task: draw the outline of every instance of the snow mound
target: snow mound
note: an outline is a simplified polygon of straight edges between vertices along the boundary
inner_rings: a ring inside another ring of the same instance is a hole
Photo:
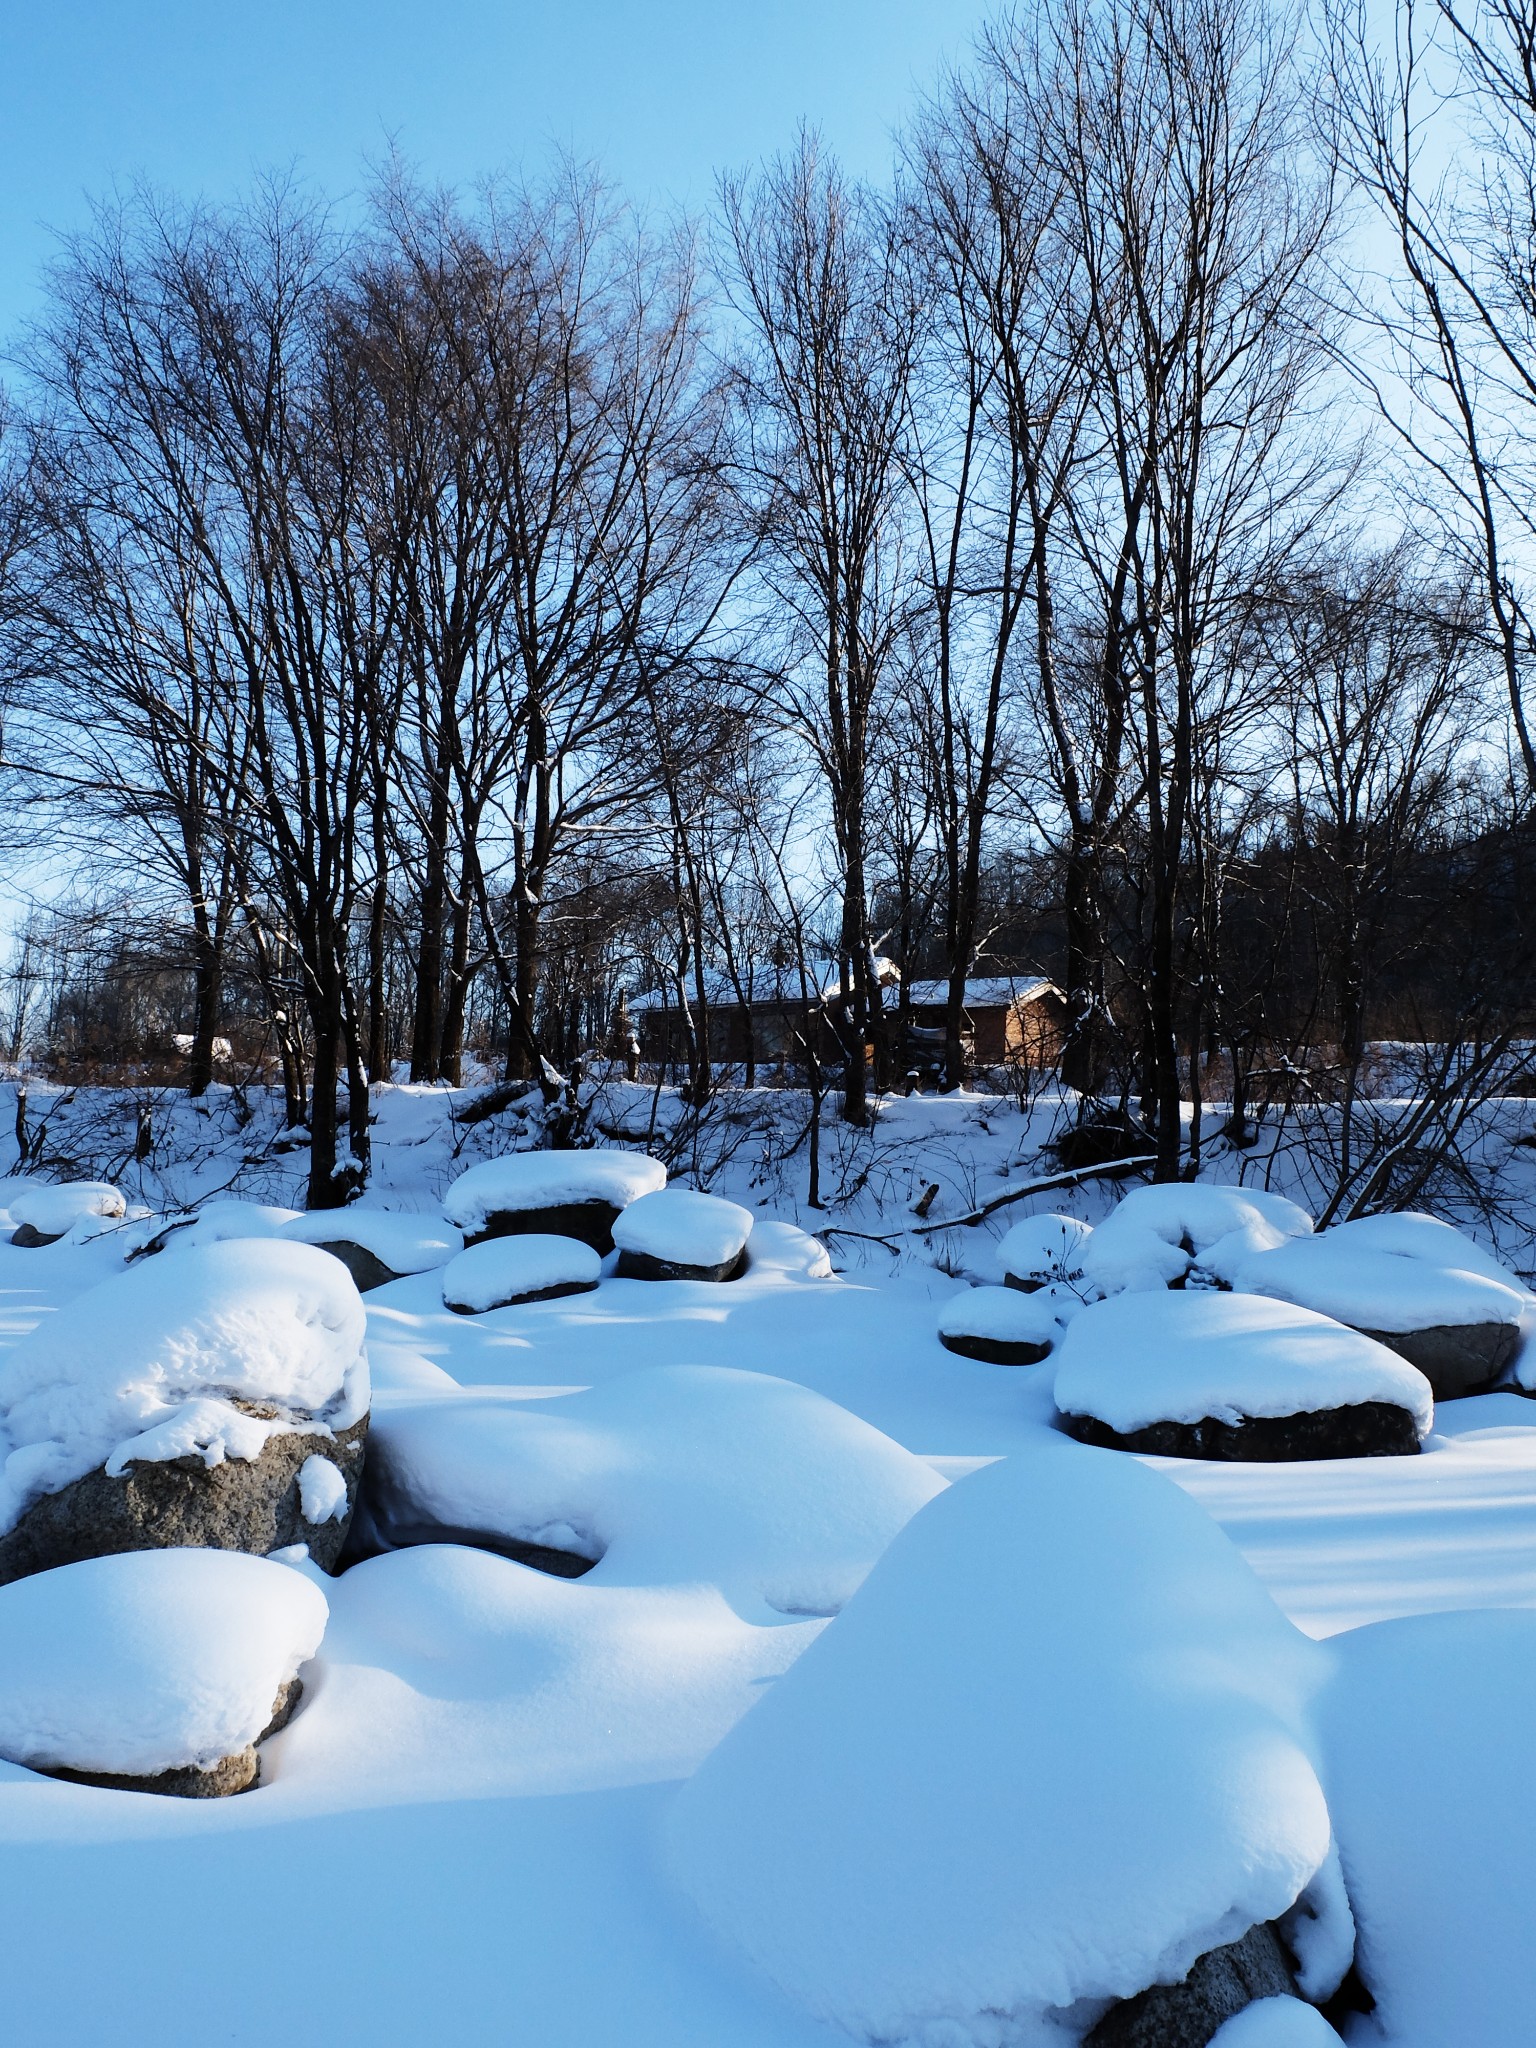
[[[151,1775],[180,1766],[207,1767],[251,1744],[271,1720],[278,1691],[318,1649],[329,1613],[324,1595],[308,1578],[282,1565],[235,1552],[165,1548],[106,1556],[50,1570],[0,1588],[0,1756],[36,1768],[62,1767],[125,1775]]]
[[[865,2040],[982,2043],[1042,2040],[1052,2012],[1180,1978],[1199,1955],[1288,1910],[1324,1863],[1331,1843],[1327,1811],[1301,1731],[1323,1654],[1292,1628],[1216,1524],[1165,1479],[1132,1460],[1061,1445],[1013,1457],[963,1479],[898,1535],[854,1601],[682,1786],[669,1822],[670,1864],[706,1919],[813,2013]]]
[[[76,1296],[44,1320],[0,1361],[0,1534],[12,1527],[30,1502],[105,1464],[109,1469],[199,1451],[208,1463],[257,1456],[270,1435],[289,1428],[344,1428],[368,1408],[364,1309],[350,1276],[335,1258],[304,1245],[255,1239],[217,1242],[170,1257],[149,1259]],[[254,1404],[269,1412],[251,1415],[236,1402]]]
[[[1339,2036],[1314,2007],[1290,1997],[1275,1997],[1255,2001],[1221,2026],[1209,2048],[1338,2048]]]
[[[1133,1189],[1092,1233],[1081,1257],[1087,1282],[1103,1294],[1160,1289],[1187,1275],[1196,1265],[1213,1277],[1228,1282],[1230,1268],[1239,1258],[1312,1233],[1312,1220],[1300,1207],[1280,1196],[1240,1187],[1182,1183]]]
[[[1490,1323],[1516,1324],[1529,1298],[1516,1280],[1443,1264],[1426,1254],[1442,1249],[1443,1240],[1429,1233],[1402,1233],[1402,1240],[1421,1248],[1406,1253],[1390,1246],[1391,1233],[1356,1234],[1360,1226],[1347,1224],[1309,1239],[1292,1242],[1246,1257],[1237,1264],[1232,1281],[1245,1292],[1293,1302],[1359,1328],[1398,1333]],[[1441,1226],[1452,1243],[1443,1247],[1446,1251],[1477,1250],[1448,1226]],[[1365,1222],[1433,1222],[1432,1218],[1383,1218]]]
[[[1247,1417],[1282,1417],[1380,1401],[1410,1411],[1421,1439],[1432,1425],[1433,1397],[1426,1377],[1386,1347],[1309,1309],[1247,1295],[1183,1291],[1145,1297],[1126,1295],[1093,1304],[1073,1319],[1061,1344],[1055,1382],[1055,1402],[1062,1414],[1091,1416],[1124,1435],[1162,1421],[1191,1423],[1207,1418],[1234,1425]]]
[[[1062,1335],[1062,1326],[1053,1311],[1054,1303],[1047,1295],[1023,1293],[1014,1288],[983,1286],[965,1290],[944,1304],[937,1323],[940,1336],[980,1338],[1010,1344],[1034,1343],[1054,1344]]]
[[[727,1265],[740,1255],[753,1229],[753,1214],[738,1204],[698,1191],[669,1188],[642,1195],[628,1206],[614,1224],[613,1239],[618,1249],[670,1264],[710,1267]]]
[[[828,1279],[834,1276],[828,1249],[820,1239],[785,1220],[772,1217],[758,1217],[752,1235],[751,1269],[754,1280],[760,1281],[770,1272],[796,1279]]]
[[[462,1313],[482,1313],[512,1302],[552,1291],[594,1287],[602,1274],[600,1254],[580,1240],[553,1235],[530,1233],[523,1235],[491,1239],[459,1252],[444,1268],[441,1287],[445,1305]]]
[[[463,1250],[462,1233],[426,1216],[351,1206],[344,1209],[303,1213],[283,1224],[279,1234],[286,1240],[314,1245],[340,1242],[357,1244],[396,1274],[407,1275],[441,1267]]]
[[[1011,1228],[997,1245],[996,1257],[999,1268],[1005,1276],[1037,1287],[1057,1283],[1073,1284],[1083,1278],[1083,1257],[1092,1233],[1090,1226],[1071,1216],[1044,1214],[1027,1218]]]
[[[1372,2024],[1398,2048],[1441,2048],[1463,2043],[1482,2048],[1527,2048],[1536,2004],[1536,1950],[1530,1939],[1530,1901],[1536,1890],[1536,1763],[1525,1720],[1536,1691],[1536,1612],[1475,1610],[1384,1621],[1343,1633],[1328,1643],[1336,1672],[1323,1700],[1324,1773],[1346,1877],[1359,1920],[1359,1969],[1378,2006]]]
[[[467,1237],[479,1234],[495,1212],[513,1213],[575,1203],[604,1202],[621,1209],[642,1195],[665,1187],[666,1171],[660,1161],[632,1151],[601,1149],[576,1152],[533,1151],[517,1153],[471,1166],[452,1183],[443,1201],[443,1215]]]
[[[1525,1292],[1517,1275],[1460,1230],[1438,1218],[1418,1211],[1372,1215],[1336,1225],[1322,1235],[1329,1241],[1420,1260],[1443,1269],[1472,1273]]]
[[[23,1182],[7,1193],[6,1204],[15,1227],[29,1226],[43,1237],[62,1237],[84,1219],[117,1219],[125,1216],[126,1200],[116,1187],[102,1182],[80,1181],[55,1184],[40,1182]]]
[[[150,1218],[136,1233],[135,1251],[145,1251],[150,1248],[184,1250],[196,1246],[231,1240],[274,1237],[301,1212],[286,1208],[237,1200],[214,1201],[185,1216]]]
[[[669,1366],[636,1371],[580,1393],[526,1404],[469,1397],[391,1406],[373,1416],[368,1481],[387,1527],[439,1527],[504,1536],[602,1559],[581,1585],[715,1583],[746,1618],[834,1612],[850,1596],[891,1538],[945,1483],[928,1464],[831,1400],[784,1380],[726,1368]]]

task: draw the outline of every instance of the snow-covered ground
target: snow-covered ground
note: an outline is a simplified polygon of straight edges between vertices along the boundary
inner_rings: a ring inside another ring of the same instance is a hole
[[[1439,1405],[1422,1455],[1280,1466],[1133,1460],[1069,1443],[1054,1426],[1053,1363],[1013,1369],[960,1358],[939,1344],[939,1313],[971,1281],[997,1283],[996,1240],[1031,1210],[1101,1219],[1116,1199],[1107,1185],[1043,1193],[961,1231],[914,1234],[912,1206],[937,1182],[925,1222],[970,1212],[1042,1170],[1041,1122],[992,1097],[897,1102],[869,1137],[830,1131],[824,1173],[835,1211],[804,1207],[804,1160],[767,1112],[671,1171],[751,1210],[750,1270],[733,1283],[617,1279],[610,1253],[597,1291],[470,1315],[449,1309],[434,1266],[365,1295],[376,1472],[401,1523],[511,1537],[598,1561],[579,1577],[550,1576],[479,1545],[417,1541],[322,1579],[330,1616],[295,1719],[265,1745],[260,1788],[237,1798],[185,1801],[61,1782],[0,1763],[0,1894],[7,2038],[110,2043],[523,2044],[535,2048],[846,2048],[850,2038],[944,2048],[1066,2048],[1103,2004],[1307,1895],[1318,1982],[1343,1970],[1353,1900],[1363,1959],[1392,1990],[1348,2038],[1412,2048],[1519,2048],[1536,1977],[1518,1917],[1536,1879],[1536,1773],[1522,1732],[1536,1681],[1536,1622],[1480,1611],[1536,1609],[1536,1403],[1509,1391]],[[231,1196],[294,1208],[302,1164],[231,1133],[221,1103],[164,1116],[158,1159],[115,1183],[158,1213]],[[456,1130],[444,1090],[383,1091],[368,1206],[432,1222],[455,1172],[511,1143],[515,1118]],[[32,1250],[0,1243],[0,1366],[39,1324],[102,1329],[72,1301],[199,1255],[172,1250],[123,1273],[129,1224]],[[1520,1209],[1535,1172],[1499,1135],[1513,1218],[1481,1240],[1525,1277],[1533,1263]],[[1233,2043],[1313,2039],[1308,2015],[1256,2011]],[[612,1132],[643,1142],[654,1103],[616,1090]],[[1272,1192],[1310,1202],[1304,1174],[1277,1160]],[[1232,1182],[1252,1155],[1226,1155],[1210,1178]]]

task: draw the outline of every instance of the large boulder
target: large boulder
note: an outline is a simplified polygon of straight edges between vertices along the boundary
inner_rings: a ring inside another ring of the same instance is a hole
[[[1099,1447],[1206,1459],[1267,1461],[1414,1454],[1432,1424],[1433,1402],[1428,1382],[1412,1366],[1372,1340],[1309,1310],[1245,1295],[1187,1291],[1119,1295],[1084,1309],[1070,1324],[1060,1350],[1054,1392],[1067,1432]]]
[[[980,1361],[1012,1366],[1038,1363],[1048,1356],[1061,1333],[1061,1326],[1052,1311],[1052,1296],[1044,1290],[1022,1295],[1016,1288],[983,1286],[966,1290],[943,1305],[937,1325],[941,1344],[951,1352]]]
[[[601,1259],[592,1246],[578,1239],[531,1234],[484,1240],[460,1252],[443,1270],[442,1287],[444,1305],[459,1314],[480,1314],[502,1307],[562,1298],[597,1288],[601,1274]]]
[[[301,1699],[300,1668],[318,1649],[328,1619],[326,1598],[308,1578],[282,1564],[203,1549],[108,1555],[52,1570],[0,1589],[0,1757],[48,1774],[112,1788],[202,1798],[241,1792],[257,1782],[259,1744],[290,1717]]]
[[[1426,1216],[1360,1218],[1322,1233],[1253,1252],[1236,1265],[1231,1282],[1246,1292],[1291,1302],[1334,1318],[1395,1351],[1425,1375],[1439,1400],[1483,1392],[1502,1376],[1519,1344],[1521,1316],[1530,1298],[1519,1282],[1455,1229]]]
[[[302,1542],[322,1567],[332,1567],[342,1551],[362,1463],[370,1406],[362,1303],[345,1267],[313,1247],[263,1239],[221,1242],[146,1261],[80,1295],[50,1316],[0,1363],[0,1583],[110,1552],[176,1546],[267,1551]]]
[[[286,1240],[310,1244],[340,1260],[347,1268],[360,1292],[366,1292],[406,1276],[443,1267],[464,1249],[461,1232],[439,1220],[418,1215],[362,1208],[355,1205],[336,1210],[306,1212],[283,1224],[278,1234]]]
[[[579,1238],[603,1254],[613,1249],[613,1223],[621,1211],[638,1197],[665,1187],[665,1166],[646,1155],[612,1148],[575,1152],[529,1151],[485,1161],[469,1168],[453,1182],[443,1200],[443,1213],[471,1246],[486,1238],[527,1232]]]
[[[751,1212],[737,1204],[702,1192],[670,1188],[643,1195],[633,1202],[613,1224],[613,1240],[619,1251],[618,1274],[622,1277],[652,1281],[677,1279],[718,1282],[736,1279],[747,1267],[747,1244],[755,1222]]]
[[[38,1248],[58,1241],[83,1222],[109,1223],[125,1216],[126,1202],[120,1191],[110,1184],[90,1181],[56,1183],[23,1180],[5,1192],[5,1203],[15,1227],[9,1242],[21,1248]]]

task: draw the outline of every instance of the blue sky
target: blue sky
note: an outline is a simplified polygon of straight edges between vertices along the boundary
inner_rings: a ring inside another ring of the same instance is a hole
[[[336,195],[357,189],[366,157],[381,155],[391,138],[429,176],[463,184],[496,167],[540,164],[553,143],[597,159],[629,190],[646,200],[705,203],[717,168],[754,160],[786,143],[802,115],[819,126],[853,169],[873,176],[885,165],[891,130],[946,56],[960,53],[983,9],[983,0],[765,0],[753,6],[697,0],[575,0],[539,6],[528,0],[261,0],[0,0],[0,337],[34,308],[50,231],[79,222],[87,195],[140,174],[185,194],[224,195],[262,167],[292,164]]]

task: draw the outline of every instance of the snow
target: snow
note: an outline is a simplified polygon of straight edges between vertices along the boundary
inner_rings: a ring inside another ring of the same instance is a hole
[[[306,1522],[316,1527],[344,1516],[347,1504],[347,1489],[344,1475],[331,1460],[319,1454],[312,1454],[301,1465],[298,1476],[302,1512]]]
[[[908,1524],[839,1619],[719,1745],[677,1796],[669,1832],[671,1867],[707,1922],[810,2012],[870,2041],[1045,2042],[1053,2013],[1180,1977],[1199,1954],[1289,1910],[1327,1859],[1331,1828],[1304,1731],[1322,1654],[1286,1622],[1226,1538],[1166,1480],[1117,1455],[1062,1444],[989,1467],[958,1483]]]
[[[47,1237],[64,1237],[80,1220],[89,1218],[116,1219],[125,1215],[125,1198],[117,1188],[105,1182],[79,1181],[58,1184],[33,1181],[16,1183],[13,1190],[5,1190],[6,1204],[14,1227],[28,1226]]]
[[[731,1201],[690,1190],[670,1188],[639,1196],[615,1222],[613,1236],[617,1248],[665,1262],[698,1266],[722,1266],[736,1259],[750,1238],[754,1222],[752,1212]]]
[[[1000,976],[967,978],[964,987],[964,1004],[967,1009],[1001,1007],[1030,1002],[1047,993],[1059,993],[1050,981],[1039,978]],[[947,1005],[949,986],[947,981],[922,980],[908,983],[907,994],[912,1007],[933,1007]]]
[[[1245,1292],[1294,1303],[1359,1328],[1395,1333],[1485,1323],[1517,1324],[1528,1299],[1516,1285],[1361,1243],[1347,1227],[1296,1241],[1243,1258],[1235,1267],[1233,1282]]]
[[[1210,2048],[1337,2048],[1339,2036],[1315,2008],[1294,1998],[1276,1997],[1256,2001],[1229,2019],[1212,2038]]]
[[[350,1276],[337,1260],[308,1246],[256,1239],[225,1241],[143,1261],[74,1296],[0,1358],[0,1528],[10,1528],[31,1501],[108,1462],[175,1457],[197,1447],[214,1463],[224,1456],[253,1457],[275,1430],[291,1427],[345,1427],[366,1411],[365,1311]],[[275,1419],[253,1418],[231,1404],[237,1400],[277,1407]]]
[[[599,1282],[602,1264],[599,1254],[582,1241],[550,1234],[530,1233],[487,1240],[462,1251],[449,1262],[442,1274],[442,1297],[448,1307],[463,1313],[484,1313],[522,1298],[557,1288],[591,1288]]]
[[[285,1223],[279,1233],[285,1239],[308,1244],[351,1243],[363,1248],[396,1274],[411,1274],[441,1267],[463,1250],[463,1234],[437,1219],[352,1205],[343,1209],[304,1213]]]
[[[300,1213],[286,1207],[233,1200],[209,1202],[194,1212],[169,1218],[150,1218],[132,1234],[131,1251],[147,1250],[153,1244],[157,1250],[181,1250],[218,1241],[274,1237]]]
[[[998,1267],[1006,1277],[1039,1283],[1065,1282],[1072,1285],[1082,1279],[1084,1254],[1092,1233],[1090,1226],[1073,1217],[1042,1213],[1012,1226],[999,1243],[996,1254]]]
[[[1326,1779],[1345,1871],[1360,1921],[1359,1970],[1377,2000],[1377,2011],[1354,2038],[1391,2041],[1395,2048],[1442,2048],[1461,2042],[1480,2048],[1526,2048],[1536,1999],[1536,1952],[1530,1940],[1530,1901],[1536,1886],[1536,1764],[1528,1734],[1528,1706],[1536,1690],[1536,1613],[1470,1611],[1393,1620],[1338,1636],[1329,1645],[1335,1672],[1321,1705]]]
[[[1178,1183],[1133,1189],[1093,1232],[1081,1255],[1086,1282],[1103,1293],[1166,1287],[1197,1265],[1225,1282],[1236,1258],[1311,1233],[1311,1217],[1288,1198],[1258,1190],[1219,1185]]]
[[[318,1650],[327,1620],[327,1600],[308,1579],[281,1565],[231,1551],[162,1549],[101,1557],[60,1567],[0,1588],[0,1757],[37,1768],[63,1767],[144,1776],[179,1766],[207,1767],[249,1745],[271,1721],[277,1693]]]
[[[1279,1417],[1377,1401],[1409,1410],[1422,1437],[1432,1425],[1433,1396],[1424,1376],[1386,1347],[1306,1308],[1245,1295],[1181,1291],[1152,1296],[1122,1295],[1087,1307],[1071,1321],[1061,1347],[1055,1381],[1056,1406],[1066,1415],[1091,1415],[1122,1434],[1159,1422],[1194,1422],[1206,1418],[1234,1424],[1246,1417]]]
[[[1047,1293],[1024,1293],[1014,1288],[981,1286],[954,1297],[941,1311],[937,1327],[941,1336],[968,1336],[1008,1343],[1055,1343],[1062,1335],[1062,1326],[1053,1312],[1054,1303]]]
[[[385,1405],[374,1414],[370,1442],[370,1486],[384,1505],[387,1523],[488,1532],[601,1559],[582,1586],[712,1583],[745,1618],[834,1613],[849,1598],[891,1537],[944,1483],[929,1465],[835,1403],[786,1380],[728,1369],[679,1365],[629,1372],[601,1387],[527,1403],[466,1395]]]
[[[468,1237],[483,1231],[491,1214],[518,1211],[600,1200],[621,1208],[644,1194],[664,1187],[667,1176],[662,1162],[635,1151],[601,1150],[516,1153],[470,1167],[453,1182],[443,1202],[443,1214]]]

